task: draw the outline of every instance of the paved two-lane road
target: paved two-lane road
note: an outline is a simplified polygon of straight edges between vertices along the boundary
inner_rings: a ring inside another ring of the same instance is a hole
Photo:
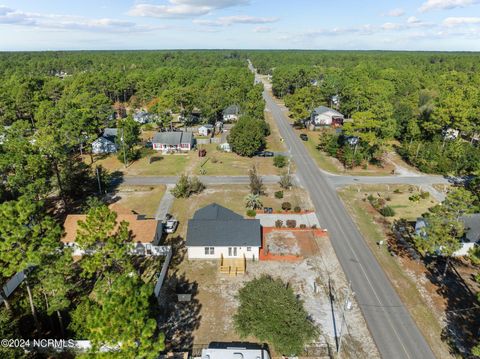
[[[361,308],[376,344],[383,358],[390,359],[396,358],[425,359],[434,358],[434,355],[380,266],[351,218],[337,194],[335,188],[339,178],[327,175],[319,169],[291,127],[281,108],[277,105],[269,94],[265,90],[264,95],[267,108],[272,114],[297,166],[297,175],[309,193],[315,207],[320,224],[329,231],[330,238],[338,258],[356,294],[357,300]],[[382,178],[370,179],[375,183]],[[355,183],[354,176],[351,182]]]

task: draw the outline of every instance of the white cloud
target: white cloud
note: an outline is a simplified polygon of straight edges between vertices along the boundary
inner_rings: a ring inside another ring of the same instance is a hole
[[[380,27],[384,30],[399,30],[404,28],[405,27],[401,24],[388,22],[386,23],[385,23]]]
[[[385,14],[384,15],[384,16],[393,17],[399,17],[404,15],[405,13],[405,11],[401,8],[396,8],[391,10]]]
[[[407,23],[410,24],[416,24],[421,23],[421,20],[414,16],[411,16],[407,19]]]
[[[166,18],[187,17],[194,17],[208,14],[215,10],[231,7],[250,4],[250,0],[169,0],[169,4],[165,5],[159,5],[144,3],[136,4],[129,10],[128,15],[142,17]]]
[[[235,24],[261,24],[272,23],[278,21],[278,18],[272,17],[257,17],[242,15],[237,15],[233,16],[229,16],[221,17],[215,20],[197,19],[193,20],[194,23],[199,25],[206,26],[229,26]]]
[[[480,24],[480,17],[448,17],[443,21],[443,25],[447,27],[454,27],[456,26],[465,25]]]
[[[443,10],[448,9],[461,8],[476,4],[480,2],[480,0],[428,0],[418,9],[422,12],[425,12],[433,10]]]
[[[272,28],[267,26],[258,26],[254,28],[253,31],[257,33],[267,33],[272,31]]]
[[[84,17],[67,15],[52,14],[32,13],[24,12],[1,6],[0,9],[0,24],[17,25],[51,29],[79,30],[90,31],[119,32],[137,32],[150,31],[156,29],[165,28],[163,27],[154,27],[140,26],[133,22],[126,21],[107,18],[92,19]]]

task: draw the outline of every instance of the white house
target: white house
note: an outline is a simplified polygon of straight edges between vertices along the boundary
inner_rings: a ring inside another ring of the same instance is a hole
[[[173,131],[171,132],[159,132],[153,137],[152,141],[152,145],[153,149],[160,151],[166,152],[171,151],[182,151],[184,152],[189,151],[193,148],[194,144],[194,140],[192,132]]]
[[[344,115],[337,111],[333,109],[323,106],[315,108],[312,112],[310,116],[310,122],[315,126],[339,126],[343,125],[344,119]]]
[[[194,214],[193,218],[189,220],[186,241],[186,245],[189,259],[212,259],[231,258],[235,258],[258,259],[262,240],[260,221],[256,219],[245,219],[240,215],[226,208],[214,203],[200,209]]]
[[[118,132],[118,128],[105,128],[102,136],[100,137],[92,143],[92,154],[106,154],[113,153],[117,152],[118,148],[115,142]]]
[[[203,136],[207,136],[213,132],[214,128],[214,126],[210,124],[205,124],[198,128],[198,131],[199,135]]]
[[[239,106],[235,105],[232,105],[223,110],[223,119],[225,122],[234,121],[238,120],[240,114],[240,110]]]
[[[480,213],[472,214],[461,216],[459,220],[463,222],[465,229],[465,233],[461,241],[461,248],[452,254],[455,256],[463,256],[468,255],[469,250],[480,244]],[[428,219],[424,218],[418,218],[415,225],[415,233],[420,236],[427,240],[428,240],[427,234],[425,229],[428,225]]]
[[[151,252],[161,248],[157,246],[162,236],[162,223],[154,219],[146,219],[142,216],[134,214],[122,213],[117,213],[116,226],[115,231],[121,222],[125,221],[129,223],[129,230],[132,236],[132,250],[138,252],[142,251]],[[71,214],[66,217],[64,224],[64,235],[61,240],[66,246],[73,248],[74,252],[73,253],[74,256],[82,256],[86,252],[76,244],[76,239],[80,221],[85,221],[87,216],[85,215]]]

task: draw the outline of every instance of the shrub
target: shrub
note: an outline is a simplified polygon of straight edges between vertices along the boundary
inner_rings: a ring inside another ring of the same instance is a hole
[[[301,354],[307,344],[315,340],[319,333],[310,318],[309,314],[304,308],[303,303],[289,285],[279,279],[273,279],[267,276],[263,276],[246,283],[244,287],[239,290],[237,297],[240,304],[234,317],[234,325],[236,330],[241,337],[248,337],[253,336],[263,339],[272,345],[273,349],[279,353],[287,353],[292,356]]]
[[[389,196],[387,196],[386,199],[386,201],[391,201],[391,197]]]
[[[284,192],[282,191],[277,191],[274,193],[275,197],[275,198],[280,199],[282,199],[284,196]]]
[[[393,192],[396,194],[399,194],[403,192],[401,190],[397,188],[397,190],[396,188]]]
[[[276,220],[275,223],[275,227],[278,228],[282,228],[283,226],[283,221],[281,220]]]
[[[428,199],[430,197],[430,193],[426,191],[422,191],[420,194],[420,197],[423,199]]]
[[[474,265],[480,265],[480,248],[479,246],[475,246],[468,251],[468,256],[471,261]]]
[[[307,225],[306,227],[306,224],[301,224],[300,223],[299,228],[304,229],[306,229]]]
[[[291,210],[292,206],[291,203],[287,202],[283,202],[282,204],[282,208],[284,211],[288,211]]]
[[[296,213],[300,213],[301,212],[301,208],[299,206],[295,206],[294,208],[294,212]]]
[[[312,226],[311,224],[311,229],[316,229],[317,227],[316,223],[315,225],[314,223]]]
[[[280,183],[281,188],[285,189],[289,189],[292,187],[293,183],[292,178],[289,174],[285,173],[280,177],[279,185]]]
[[[379,210],[380,214],[381,214],[385,217],[391,217],[395,216],[395,212],[393,208],[389,206],[384,206],[386,207],[383,207]]]
[[[296,220],[287,220],[286,222],[286,226],[289,228],[295,228],[296,226]]]
[[[274,166],[278,168],[282,168],[286,166],[287,162],[287,160],[285,156],[281,155],[278,155],[273,158],[273,162]]]
[[[216,163],[218,162],[218,159],[215,157],[211,157],[210,161],[215,164]]]
[[[410,196],[409,199],[410,201],[414,202],[418,202],[420,199],[420,195],[418,194],[414,194]]]
[[[201,192],[205,189],[205,185],[196,177],[191,178],[185,175],[182,175],[176,185],[171,192],[175,198],[189,198],[192,194],[196,194]]]
[[[252,209],[248,209],[246,212],[247,216],[250,217],[255,217],[257,213],[256,212],[256,211]]]

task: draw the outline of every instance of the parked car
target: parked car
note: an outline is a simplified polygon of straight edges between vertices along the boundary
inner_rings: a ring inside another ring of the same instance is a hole
[[[176,230],[178,226],[178,221],[174,219],[171,219],[167,220],[165,225],[164,230],[167,233],[174,233]]]
[[[147,141],[145,144],[145,148],[153,148],[153,143],[151,141]]]
[[[300,138],[304,141],[308,141],[308,135],[304,133],[302,133],[301,135],[300,133]]]
[[[256,156],[261,157],[274,157],[274,153],[270,151],[260,151],[256,153]]]

